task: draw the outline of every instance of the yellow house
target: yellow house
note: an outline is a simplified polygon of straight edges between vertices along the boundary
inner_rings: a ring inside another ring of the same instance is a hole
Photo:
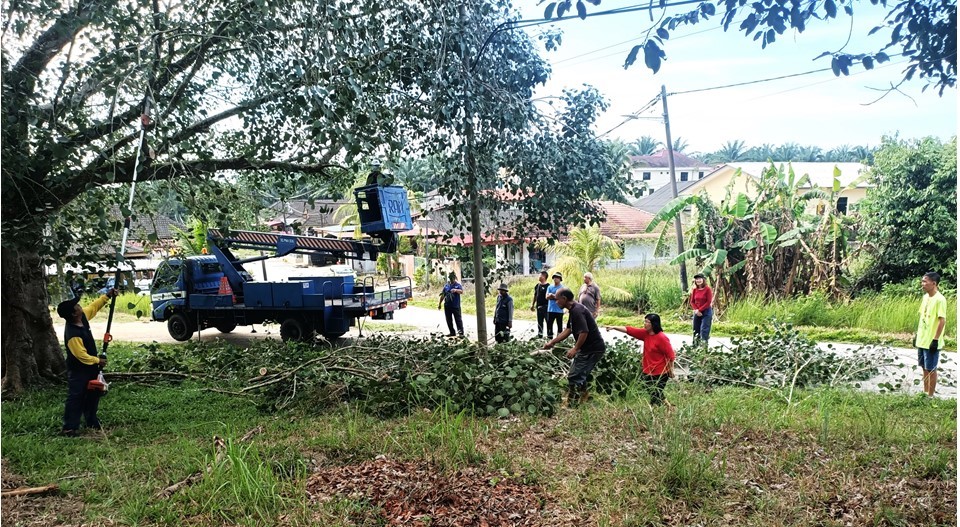
[[[834,168],[839,169],[840,173],[838,178],[840,189],[837,195],[837,203],[830,204],[842,213],[846,213],[853,206],[865,197],[869,184],[865,176],[867,167],[860,163],[800,162],[796,163],[773,163],[778,168],[782,167],[786,172],[791,166],[798,179],[807,174],[810,182],[799,188],[804,192],[817,188],[828,194],[834,189]],[[700,180],[682,190],[679,195],[695,195],[704,192],[714,203],[719,203],[727,198],[728,194],[734,197],[741,192],[751,197],[757,196],[756,182],[760,177],[762,172],[770,167],[770,163],[756,162],[745,162],[741,163],[728,163],[720,166]],[[808,212],[822,212],[827,205],[824,200],[813,199],[808,206]]]

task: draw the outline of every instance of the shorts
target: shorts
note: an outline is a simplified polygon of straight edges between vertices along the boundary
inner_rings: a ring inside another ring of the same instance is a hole
[[[939,361],[940,351],[931,352],[927,349],[918,348],[918,365],[926,371],[936,371]]]

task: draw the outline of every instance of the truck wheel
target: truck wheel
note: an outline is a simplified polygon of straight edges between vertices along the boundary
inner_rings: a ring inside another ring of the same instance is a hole
[[[229,333],[236,329],[237,325],[235,321],[229,322],[222,322],[215,324],[215,328],[222,333]]]
[[[313,329],[309,324],[302,320],[297,318],[288,318],[281,323],[280,334],[283,341],[307,342],[313,339],[314,335]]]
[[[186,341],[191,338],[196,329],[193,323],[182,313],[176,313],[169,318],[167,322],[168,331],[172,338],[178,341]]]

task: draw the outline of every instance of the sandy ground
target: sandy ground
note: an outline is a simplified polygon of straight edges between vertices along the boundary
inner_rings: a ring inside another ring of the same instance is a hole
[[[402,334],[422,336],[432,334],[447,334],[443,311],[414,307],[396,311],[394,321],[376,321],[364,329],[364,336],[373,331],[392,331],[404,328]],[[146,320],[114,322],[111,333],[116,341],[174,343],[167,330],[165,323]],[[865,389],[876,389],[879,383],[891,380],[906,374],[906,384],[902,389],[908,393],[920,393],[920,388],[911,383],[914,378],[920,379],[920,372],[916,364],[916,350],[889,347],[885,352],[891,354],[899,365],[863,384]],[[266,338],[279,339],[279,326],[275,324],[259,325],[251,327],[239,327],[230,334],[223,334],[214,329],[206,329],[193,337],[202,341],[222,339],[235,344],[244,345],[253,339]],[[957,398],[955,353],[941,355],[941,380],[936,394],[943,398]],[[526,339],[536,337],[536,322],[527,320],[515,320],[513,333],[516,338]],[[820,346],[826,348],[829,344],[840,354],[849,354],[862,345],[822,342]],[[476,338],[477,319],[475,315],[464,315],[463,320],[467,336]],[[106,326],[106,319],[103,314],[90,322],[95,337],[103,336]],[[677,348],[693,339],[688,335],[670,334],[671,341]],[[711,346],[730,346],[730,339],[722,337],[711,338]],[[624,338],[623,334],[604,331],[604,339]],[[360,331],[356,327],[351,329],[345,338],[360,338]],[[493,319],[487,318],[487,330],[492,342]],[[56,328],[58,334],[62,333],[62,325]],[[392,329],[390,325],[402,325]],[[409,327],[417,328],[410,332]]]

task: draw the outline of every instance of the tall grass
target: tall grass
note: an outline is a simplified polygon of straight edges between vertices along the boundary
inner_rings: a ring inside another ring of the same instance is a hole
[[[745,298],[732,304],[723,314],[723,320],[733,322],[756,323],[773,317],[800,325],[809,326],[858,328],[887,333],[911,333],[916,330],[919,304],[921,299],[919,293],[915,298],[899,295],[873,294],[846,301],[831,301],[819,292],[805,297],[771,301],[755,296]],[[956,336],[957,309],[955,299],[948,298],[947,321],[945,331],[948,336]]]

